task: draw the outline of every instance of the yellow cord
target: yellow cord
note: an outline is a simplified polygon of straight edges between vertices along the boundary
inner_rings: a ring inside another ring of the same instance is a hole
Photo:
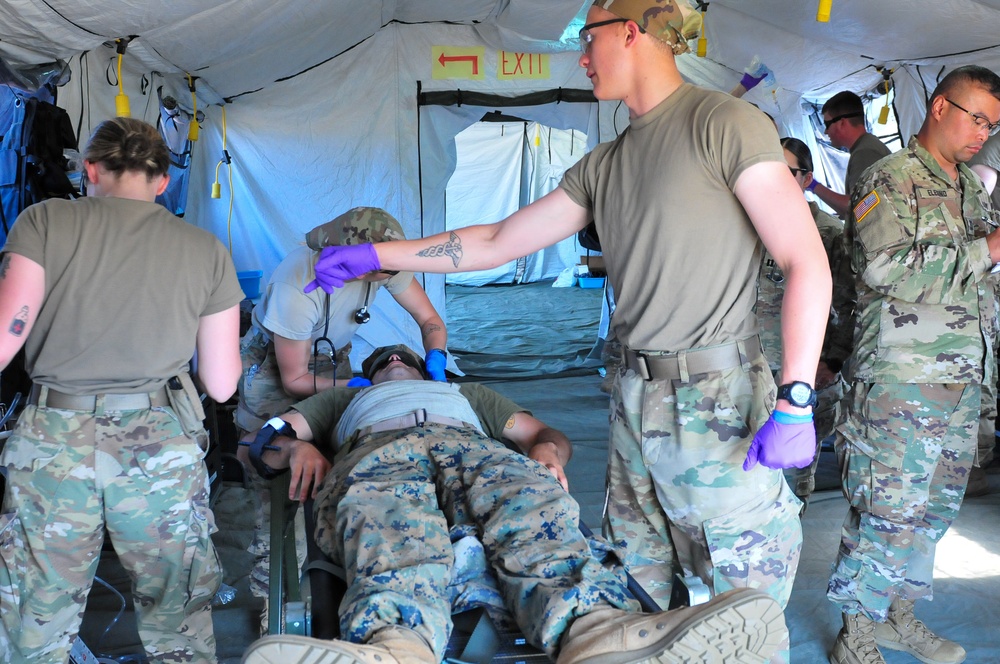
[[[119,93],[115,98],[116,114],[120,117],[131,117],[130,110],[130,104],[128,96],[124,93],[121,70],[124,53],[118,53],[117,58],[117,66],[116,70],[118,82]],[[116,44],[121,42],[120,38]]]
[[[218,161],[215,170],[215,179],[212,185],[212,189],[211,198],[221,198],[221,186],[219,183],[219,171],[224,162],[227,167],[230,196],[227,223],[228,245],[230,256],[233,256],[232,230],[232,216],[234,204],[233,178],[232,171],[231,160],[227,150],[227,131],[226,108],[222,105],[222,140],[223,158]]]
[[[198,140],[199,131],[199,127],[197,119],[197,99],[194,80],[190,74],[186,74],[188,81],[192,99],[192,119],[189,125],[188,139],[193,142]]]
[[[697,57],[705,58],[707,54],[707,38],[705,24],[705,18],[707,13],[707,9],[702,12],[702,22],[701,31],[697,42],[696,53]]]
[[[878,119],[878,123],[883,125],[887,124],[890,110],[889,107],[889,78],[885,77],[885,104],[881,111]],[[893,72],[890,70],[889,75]]]
[[[829,22],[831,14],[832,0],[819,0],[816,18],[817,22]]]

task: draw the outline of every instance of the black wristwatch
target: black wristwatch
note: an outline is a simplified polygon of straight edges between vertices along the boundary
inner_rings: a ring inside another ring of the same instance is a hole
[[[262,455],[265,449],[277,449],[270,443],[279,436],[285,436],[297,439],[297,434],[290,424],[278,417],[273,417],[262,427],[249,447],[249,458],[252,465],[261,477],[268,480],[275,478],[289,469],[274,470],[262,460]]]
[[[793,406],[802,408],[813,406],[817,403],[817,393],[810,384],[800,381],[794,381],[794,382],[782,385],[778,389],[777,398],[786,400]]]

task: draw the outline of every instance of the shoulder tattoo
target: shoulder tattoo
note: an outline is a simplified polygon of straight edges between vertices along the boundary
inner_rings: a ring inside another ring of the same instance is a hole
[[[23,306],[12,320],[9,330],[10,334],[20,337],[23,333],[28,321],[29,315],[29,310],[27,306]]]

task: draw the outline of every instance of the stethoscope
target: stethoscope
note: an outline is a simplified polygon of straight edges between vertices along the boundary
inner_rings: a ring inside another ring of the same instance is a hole
[[[354,322],[360,325],[368,323],[371,318],[368,308],[372,282],[368,281],[367,284],[366,292],[363,306],[356,311],[354,315]],[[329,296],[327,296],[327,306],[329,306]]]
[[[334,373],[333,382],[336,387],[336,371],[337,363],[335,357],[335,346],[328,336],[330,317],[330,294],[326,294],[324,305],[324,323],[323,334],[314,341],[313,348],[313,373],[314,393],[317,393],[316,373],[318,357],[320,353],[320,346],[325,343],[329,350],[322,354],[328,356]],[[372,319],[368,309],[372,283],[367,281],[364,303],[354,314],[354,321],[359,325],[367,323]]]

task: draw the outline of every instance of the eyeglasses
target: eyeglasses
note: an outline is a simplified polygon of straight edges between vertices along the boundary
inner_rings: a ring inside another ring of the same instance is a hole
[[[808,169],[798,168],[794,168],[789,166],[789,169],[794,176],[800,174],[804,175],[810,172]]]
[[[979,114],[972,113],[966,109],[949,99],[945,97],[945,100],[960,110],[968,114],[972,119],[977,128],[981,130],[985,128],[990,136],[996,135],[1000,130],[1000,122],[996,123],[992,123],[985,117]]]
[[[371,379],[377,373],[383,369],[395,359],[397,359],[406,365],[423,373],[423,370],[418,359],[405,352],[388,352],[377,358],[370,368],[368,378]]]
[[[863,116],[863,113],[858,112],[854,112],[836,116],[828,120],[824,120],[824,124],[825,130],[829,130],[830,127],[837,122],[843,119]]]
[[[624,23],[630,19],[620,18],[616,18],[597,22],[584,25],[579,32],[580,47],[583,53],[588,53],[593,39],[590,31],[594,28],[621,22]]]

